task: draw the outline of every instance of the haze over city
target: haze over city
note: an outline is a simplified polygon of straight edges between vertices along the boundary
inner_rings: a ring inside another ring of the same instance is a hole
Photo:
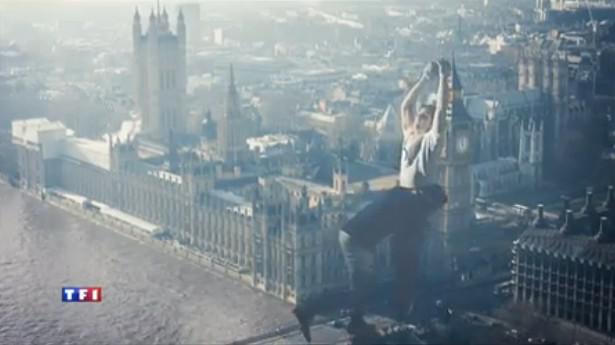
[[[0,278],[0,343],[300,344],[611,344],[615,333],[615,63],[615,2],[607,0],[451,0],[429,1],[373,0],[136,1],[122,0],[0,1]]]

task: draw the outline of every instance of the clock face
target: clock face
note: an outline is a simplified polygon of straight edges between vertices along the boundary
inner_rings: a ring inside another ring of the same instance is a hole
[[[457,138],[456,145],[457,152],[462,153],[466,153],[469,148],[469,139],[467,135],[461,135]]]

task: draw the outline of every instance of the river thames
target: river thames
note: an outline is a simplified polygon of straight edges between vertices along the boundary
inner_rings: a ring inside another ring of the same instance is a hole
[[[277,327],[292,324],[289,305],[232,280],[206,270],[189,262],[165,253],[68,214],[6,185],[0,183],[0,344],[51,344],[64,343],[89,344],[219,344],[271,331]],[[103,303],[61,303],[61,286],[99,286],[103,288]]]

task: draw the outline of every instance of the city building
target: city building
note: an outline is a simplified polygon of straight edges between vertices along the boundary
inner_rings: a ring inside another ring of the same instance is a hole
[[[157,12],[152,11],[149,17],[149,26],[144,35],[142,31],[141,18],[137,9],[133,18],[133,51],[134,57],[133,71],[135,87],[135,98],[138,110],[142,118],[142,134],[153,141],[163,142],[167,140],[169,130],[179,134],[185,132],[186,112],[185,108],[186,86],[186,28],[183,15],[180,9],[177,19],[176,34],[172,33],[166,8],[161,14],[159,7]]]
[[[516,70],[509,65],[501,63],[470,63],[458,71],[464,83],[464,90],[466,90],[466,94],[488,94],[496,90],[500,92],[517,90],[517,75]]]
[[[346,112],[337,112],[335,113],[327,111],[301,111],[298,117],[300,128],[313,128],[327,138],[331,146],[334,147],[341,137],[349,141],[353,139],[358,139],[362,133],[361,118],[355,114]]]
[[[569,86],[568,61],[566,52],[560,49],[560,40],[538,39],[531,42],[522,49],[518,64],[519,80],[519,90],[537,90],[541,91],[549,109],[544,124],[545,160],[552,161],[557,153],[557,149],[562,147],[562,135],[570,117],[570,113],[573,108],[573,99]]]
[[[615,11],[615,3],[609,0],[586,0],[582,1],[560,0],[537,0],[534,10],[534,20],[540,23],[548,23],[567,24],[572,22],[581,20],[586,21],[595,21],[594,23],[612,18]]]
[[[539,186],[542,181],[544,134],[543,119],[547,117],[550,108],[539,90],[528,90],[526,91],[512,91],[482,96],[471,96],[466,98],[466,105],[470,114],[474,120],[476,136],[473,143],[475,147],[474,163],[472,167],[474,180],[474,195],[482,198],[522,190],[532,190]]]
[[[551,221],[546,219],[542,205],[539,205],[537,220],[514,242],[512,268],[514,287],[514,300],[518,303],[530,304],[544,314],[575,323],[606,334],[611,334],[615,329],[615,269],[613,260],[615,251],[615,200],[614,189],[610,185],[605,202],[596,206],[591,190],[587,192],[585,204],[580,211],[569,210],[569,201],[565,199],[564,208],[557,221]]]
[[[290,150],[294,147],[296,139],[294,136],[283,134],[272,134],[264,136],[248,138],[246,142],[250,150],[255,152],[263,156],[275,155],[275,154],[284,152]]]

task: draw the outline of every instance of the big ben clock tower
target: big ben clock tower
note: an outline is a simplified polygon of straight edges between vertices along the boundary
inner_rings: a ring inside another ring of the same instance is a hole
[[[468,114],[463,103],[463,92],[453,59],[449,78],[446,86],[447,102],[446,127],[441,148],[436,160],[438,177],[437,181],[444,189],[448,197],[448,201],[441,210],[434,214],[430,221],[433,230],[428,238],[426,245],[425,280],[434,284],[447,283],[453,279],[454,261],[452,252],[455,235],[470,228],[474,217],[471,172],[470,166],[472,161],[472,120]]]
[[[439,162],[440,183],[444,188],[448,196],[448,202],[444,207],[436,221],[438,229],[447,237],[453,233],[468,229],[474,219],[471,171],[470,167],[472,160],[472,121],[463,103],[463,90],[456,69],[454,58],[448,84],[449,91],[446,135],[442,152]]]

